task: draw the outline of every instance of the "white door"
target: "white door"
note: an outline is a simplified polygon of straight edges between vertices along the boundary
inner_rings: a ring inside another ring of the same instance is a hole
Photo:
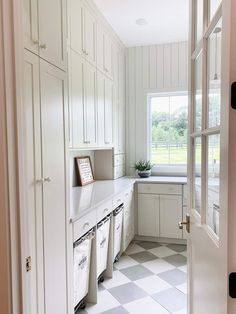
[[[67,299],[66,258],[66,211],[65,184],[66,180],[65,159],[65,146],[64,119],[66,95],[66,73],[51,65],[44,61],[40,60],[41,107],[42,165],[42,177],[44,178],[43,189],[43,227],[44,239],[43,243],[44,265],[44,281],[45,303],[45,314],[53,314],[51,313],[63,314],[67,313]]]
[[[197,6],[192,5],[192,32],[191,53],[191,90],[189,118],[190,133],[189,144],[189,166],[188,177],[189,181],[188,202],[188,210],[190,214],[191,222],[190,234],[188,240],[189,262],[189,314],[205,313],[210,314],[227,314],[227,308],[227,209],[225,202],[224,185],[222,179],[224,175],[222,170],[227,163],[224,150],[225,144],[222,139],[222,131],[226,128],[222,119],[227,103],[223,103],[221,95],[222,91],[221,54],[223,45],[221,44],[224,33],[222,29],[222,8],[219,1],[207,0],[193,1]]]
[[[104,33],[104,69],[107,75],[109,75],[112,79],[113,75],[113,71],[112,56],[112,42],[110,36],[106,33]]]
[[[66,53],[66,0],[39,0],[38,3],[39,37],[39,53],[42,58],[55,65],[62,69],[66,69],[67,56]]]
[[[44,300],[43,267],[43,244],[42,211],[42,185],[38,181],[41,177],[41,133],[40,112],[39,69],[39,58],[29,51],[25,50],[24,61],[24,91],[23,124],[25,127],[23,131],[25,143],[25,146],[23,151],[25,160],[25,167],[22,171],[24,174],[23,183],[24,181],[24,197],[25,201],[24,212],[24,235],[22,240],[23,254],[22,258],[31,257],[31,270],[27,272],[27,270],[23,268],[23,305],[24,313],[29,314],[44,314]],[[25,259],[21,262],[25,266]]]
[[[96,65],[96,19],[95,17],[90,10],[86,7],[85,6],[84,17],[84,43],[86,59],[93,64]]]
[[[84,47],[83,46],[83,40],[84,42],[83,34],[84,28],[83,24],[84,18],[84,10],[83,5],[81,0],[71,0],[69,1],[68,2],[68,6],[70,14],[69,22],[70,24],[70,28],[69,32],[70,36],[70,47],[75,51],[83,54]]]

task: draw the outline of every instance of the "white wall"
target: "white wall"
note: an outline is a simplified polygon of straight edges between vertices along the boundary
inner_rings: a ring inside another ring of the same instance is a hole
[[[188,46],[187,42],[169,43],[168,44],[152,46],[136,47],[127,49],[127,145],[126,149],[127,153],[127,174],[131,175],[134,174],[133,164],[138,160],[147,158],[147,134],[148,130],[147,119],[147,95],[150,93],[155,93],[181,91],[187,91],[187,66]]]

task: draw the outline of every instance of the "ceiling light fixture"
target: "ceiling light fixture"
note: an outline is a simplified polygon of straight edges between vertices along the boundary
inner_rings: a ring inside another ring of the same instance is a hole
[[[140,26],[144,26],[148,24],[147,20],[143,18],[140,18],[136,20],[135,23]]]

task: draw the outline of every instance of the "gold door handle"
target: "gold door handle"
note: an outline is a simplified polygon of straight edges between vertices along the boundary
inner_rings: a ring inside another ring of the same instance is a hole
[[[182,230],[184,225],[186,226],[186,230],[189,234],[190,232],[190,215],[188,214],[186,214],[186,221],[183,221],[179,222],[178,226],[179,224],[179,229],[180,229]]]

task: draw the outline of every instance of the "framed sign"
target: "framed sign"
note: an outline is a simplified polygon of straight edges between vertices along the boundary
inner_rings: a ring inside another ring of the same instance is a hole
[[[88,184],[89,184],[95,181],[94,178],[91,163],[90,157],[88,156],[84,156],[82,157],[78,157],[76,158],[78,171],[79,182],[81,186]]]

